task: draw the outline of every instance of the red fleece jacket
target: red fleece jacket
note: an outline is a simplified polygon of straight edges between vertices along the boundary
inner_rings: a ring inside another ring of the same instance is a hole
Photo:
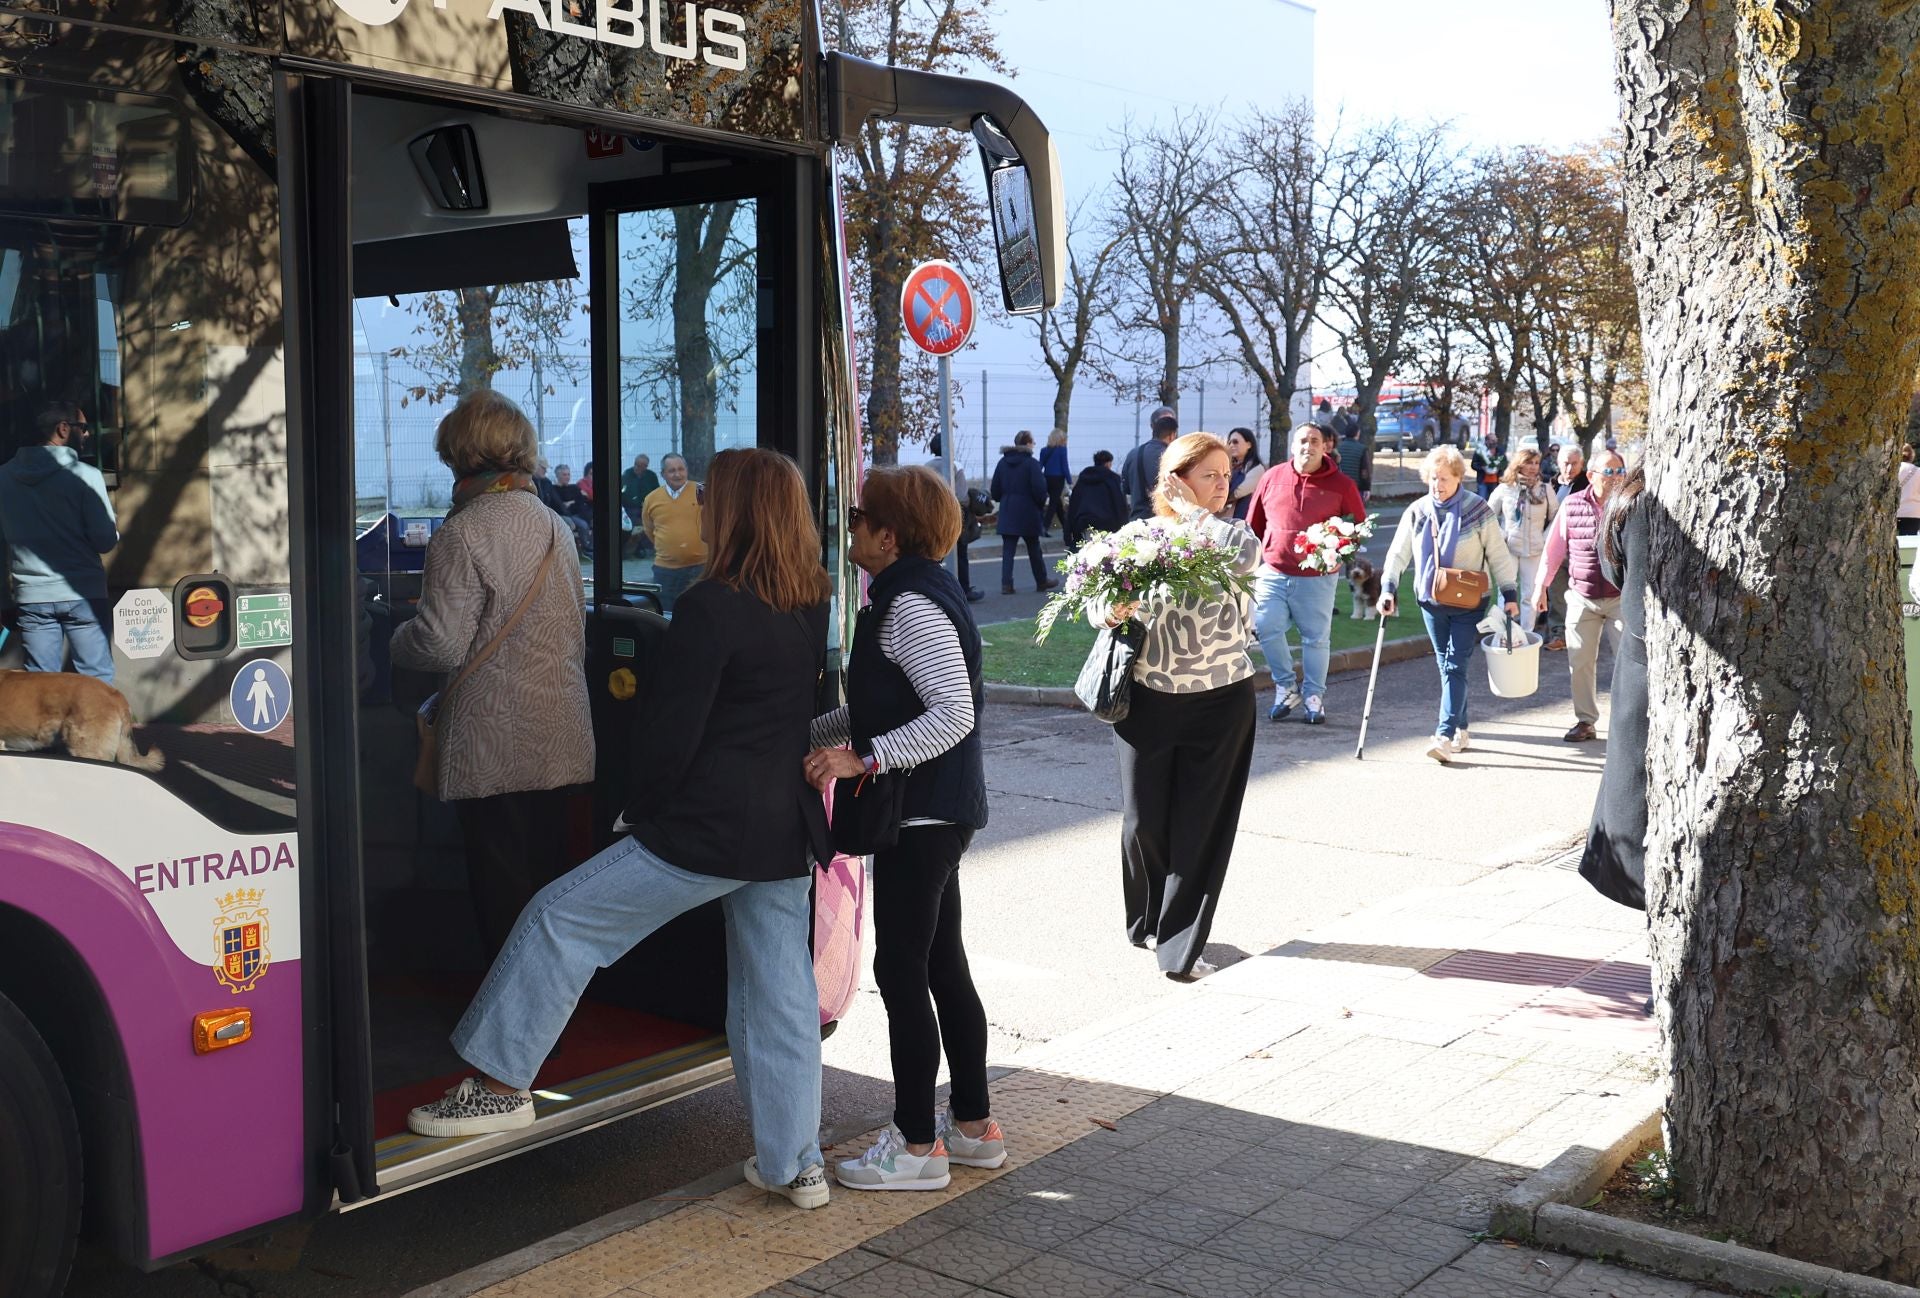
[[[1291,576],[1320,576],[1301,567],[1294,546],[1297,535],[1309,527],[1337,516],[1364,517],[1365,508],[1357,485],[1328,457],[1316,472],[1304,476],[1288,460],[1270,469],[1264,476],[1248,513],[1248,525],[1262,539],[1262,558],[1265,563]]]

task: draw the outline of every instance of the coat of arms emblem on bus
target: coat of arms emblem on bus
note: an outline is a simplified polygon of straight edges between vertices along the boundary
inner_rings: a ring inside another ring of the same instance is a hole
[[[219,897],[220,914],[214,921],[216,931],[214,973],[218,981],[237,995],[251,990],[269,967],[271,958],[268,946],[268,909],[260,904],[265,892],[257,889],[240,889]]]

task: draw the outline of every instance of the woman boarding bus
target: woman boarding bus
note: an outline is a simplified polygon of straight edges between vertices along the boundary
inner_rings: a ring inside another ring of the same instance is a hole
[[[159,7],[105,0],[80,16],[12,25],[0,41],[0,463],[33,438],[36,414],[57,401],[87,414],[75,461],[105,484],[119,543],[104,556],[114,683],[63,673],[0,674],[0,740],[21,747],[31,718],[60,708],[61,728],[45,753],[0,753],[0,1142],[23,1153],[0,1168],[0,1294],[38,1298],[61,1290],[83,1205],[103,1242],[142,1267],[192,1256],[274,1222],[373,1201],[724,1080],[725,942],[715,907],[675,920],[595,979],[538,1079],[535,1120],[523,1129],[462,1139],[408,1133],[405,1115],[457,1083],[465,1065],[442,1042],[485,971],[457,816],[414,784],[416,712],[440,682],[396,664],[388,643],[418,611],[424,555],[450,504],[430,429],[458,394],[489,383],[524,406],[556,460],[605,465],[683,456],[696,502],[709,463],[730,446],[776,449],[800,464],[837,596],[820,708],[834,703],[851,605],[841,523],[858,470],[834,147],[870,118],[975,132],[1013,278],[1006,308],[1036,311],[1056,298],[1063,222],[1048,136],[1029,108],[1002,86],[874,66],[823,52],[810,5],[763,0],[638,7],[329,0],[256,12],[195,0]],[[574,864],[606,847],[651,738],[642,707],[663,628],[651,560],[622,547],[619,492],[591,500],[592,559],[575,561],[585,607],[592,780],[560,790],[553,832]],[[858,966],[859,863],[840,860],[813,875],[813,956],[823,1025],[850,1003]],[[647,313],[657,282],[697,284],[703,310]],[[714,262],[682,265],[680,248],[723,247]],[[11,636],[0,669],[22,665]]]

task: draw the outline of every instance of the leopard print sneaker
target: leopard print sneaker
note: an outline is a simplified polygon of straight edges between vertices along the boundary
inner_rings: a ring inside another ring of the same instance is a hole
[[[534,1123],[535,1111],[530,1091],[524,1089],[508,1094],[499,1094],[489,1088],[477,1077],[467,1077],[440,1100],[415,1108],[408,1115],[408,1128],[415,1133],[432,1137],[463,1137],[524,1128]]]

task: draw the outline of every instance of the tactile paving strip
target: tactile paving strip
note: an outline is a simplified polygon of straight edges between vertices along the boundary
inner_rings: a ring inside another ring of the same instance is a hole
[[[994,1111],[1009,1136],[1009,1162],[996,1172],[955,1167],[952,1186],[938,1193],[865,1194],[834,1186],[828,1207],[810,1212],[795,1210],[783,1199],[742,1184],[483,1290],[485,1298],[747,1298],[992,1181],[1097,1129],[1096,1119],[1116,1122],[1157,1098],[1154,1091],[1028,1070],[1003,1079],[994,1087]],[[826,1151],[829,1163],[858,1155],[878,1133],[870,1133]]]

